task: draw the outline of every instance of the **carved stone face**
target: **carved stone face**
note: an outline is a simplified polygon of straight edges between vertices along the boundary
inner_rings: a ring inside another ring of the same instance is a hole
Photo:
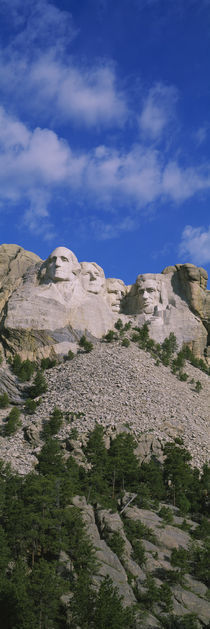
[[[142,275],[137,277],[136,283],[138,298],[139,296],[139,303],[140,311],[149,314],[153,314],[155,306],[159,304],[161,300],[160,294],[160,290],[155,279],[150,279]]]
[[[79,264],[76,257],[73,252],[68,249],[64,247],[57,247],[49,256],[46,262],[46,267],[45,280],[50,280],[53,282],[71,281],[75,279],[75,275],[79,269]]]
[[[127,291],[124,283],[122,280],[113,278],[108,278],[106,281],[106,286],[108,294],[108,301],[111,307],[114,312],[119,312],[120,310],[121,302]]]
[[[84,290],[90,293],[98,294],[104,292],[105,286],[105,277],[103,269],[95,263],[83,262],[81,264],[81,282]]]

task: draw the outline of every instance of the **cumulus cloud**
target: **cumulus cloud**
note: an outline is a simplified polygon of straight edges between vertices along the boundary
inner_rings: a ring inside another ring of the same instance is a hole
[[[50,55],[46,57],[42,57],[31,66],[29,81],[30,89],[35,91],[37,98],[37,102],[41,97],[41,102],[50,103],[53,97],[54,108],[54,112],[59,112],[65,120],[77,120],[80,124],[84,123],[89,126],[95,126],[99,125],[110,126],[114,124],[117,126],[122,125],[127,115],[127,108],[125,98],[118,88],[114,69],[106,65],[98,65],[97,67],[87,68],[79,67],[72,63],[66,65],[62,62],[57,60]]]
[[[141,131],[152,140],[156,140],[160,138],[163,132],[173,117],[175,107],[178,97],[178,92],[176,88],[172,86],[167,86],[157,82],[150,90],[144,102],[142,111],[139,117],[139,126]]]
[[[194,227],[187,225],[184,229],[182,234],[181,241],[179,248],[179,254],[183,256],[196,265],[207,264],[210,262],[210,225],[208,228],[202,227]]]
[[[115,226],[103,230],[104,237],[108,238],[127,229],[134,229],[133,215],[139,211],[146,211],[153,203],[167,200],[178,203],[210,188],[210,167],[184,168],[176,162],[167,162],[160,151],[137,144],[126,151],[111,148],[105,145],[99,145],[95,149],[74,151],[67,142],[50,129],[37,127],[32,130],[16,118],[10,115],[1,107],[0,116],[0,201],[6,201],[11,204],[18,203],[28,207],[23,218],[30,229],[35,230],[37,224],[40,230],[40,223],[51,222],[48,213],[51,202],[61,190],[67,198],[74,197],[84,202],[88,199],[98,212],[100,208],[115,209],[116,214],[123,206],[128,208],[126,221],[117,220]],[[95,231],[100,232],[100,223],[95,223]]]
[[[170,161],[166,166],[163,175],[163,193],[172,198],[176,202],[181,202],[192,197],[198,192],[207,191],[210,187],[210,166],[209,164],[198,167],[182,167],[175,161]]]
[[[95,127],[100,126],[118,126],[122,125],[128,114],[125,95],[119,87],[114,67],[107,63],[99,61],[90,65],[83,65],[70,56],[70,43],[76,35],[76,30],[73,25],[70,13],[60,9],[46,0],[38,0],[34,4],[31,0],[27,0],[23,3],[19,0],[11,0],[8,10],[9,18],[14,21],[13,37],[5,47],[1,44],[0,53],[0,92],[11,107],[11,95],[13,105],[19,113],[30,112],[29,116],[35,115],[41,117],[42,121],[57,118],[60,123],[70,121]],[[3,0],[0,6],[0,19],[8,19],[6,10],[7,2]]]

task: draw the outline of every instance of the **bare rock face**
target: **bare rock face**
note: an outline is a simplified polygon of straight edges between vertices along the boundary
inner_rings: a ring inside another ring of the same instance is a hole
[[[4,244],[0,246],[0,312],[3,310],[4,306],[8,299],[8,298],[21,281],[22,277],[26,271],[31,265],[35,265],[37,262],[41,262],[41,259],[34,253],[26,251],[20,246],[13,244]]]
[[[172,331],[177,338],[178,346],[181,347],[183,343],[187,343],[193,351],[195,355],[199,357],[204,356],[204,351],[207,344],[207,331],[197,310],[192,313],[191,304],[195,304],[195,296],[189,281],[186,290],[179,271],[174,267],[167,267],[162,274],[150,274],[138,275],[135,283],[131,288],[125,300],[124,307],[124,311],[128,314],[135,316],[138,325],[140,326],[145,322],[149,324],[150,336],[157,342],[162,342]],[[204,303],[206,291],[202,288],[193,285],[196,295],[199,294],[199,305],[200,313],[204,313]],[[189,265],[177,265],[185,267]]]
[[[16,245],[1,245],[0,250],[0,340],[7,353],[17,351],[25,356],[30,352],[30,357],[39,355],[43,356],[55,353],[66,354],[84,333],[91,338],[100,338],[112,327],[120,316],[124,323],[130,321],[135,325],[141,326],[145,322],[149,325],[150,335],[156,342],[162,342],[172,331],[175,335],[180,348],[184,342],[188,344],[197,357],[209,356],[207,347],[210,322],[210,292],[206,290],[207,282],[207,274],[205,270],[190,264],[180,264],[164,269],[163,274],[150,274],[138,275],[135,284],[127,287],[121,279],[105,278],[103,269],[94,262],[85,262],[79,263],[74,253],[65,247],[57,247],[50,255],[44,263],[34,254],[25,251]]]

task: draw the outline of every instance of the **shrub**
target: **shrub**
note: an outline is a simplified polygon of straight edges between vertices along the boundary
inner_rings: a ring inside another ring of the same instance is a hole
[[[25,403],[25,412],[28,414],[34,414],[39,403],[34,400],[30,398],[28,398]]]
[[[62,425],[63,421],[63,415],[62,411],[58,408],[54,407],[53,411],[50,417],[50,419],[45,425],[43,429],[43,434],[44,438],[48,438],[58,433]]]
[[[146,560],[144,547],[141,541],[142,540],[134,539],[132,543],[132,549],[133,549],[132,553],[132,557],[136,563],[138,563],[139,566],[142,566],[145,562]]]
[[[162,349],[163,353],[168,355],[170,357],[177,349],[177,342],[176,337],[173,332],[168,335],[170,336],[165,338],[162,344]]]
[[[70,361],[73,360],[74,356],[75,358],[75,354],[70,350],[69,350],[67,355],[64,356],[64,360],[66,361]]]
[[[7,419],[7,423],[6,423],[4,432],[5,436],[9,436],[15,433],[21,425],[20,416],[20,411],[17,407],[13,407]]]
[[[122,560],[124,551],[125,543],[124,539],[123,538],[118,531],[116,531],[111,534],[104,533],[103,531],[103,535],[109,546],[113,552],[117,555],[120,560]]]
[[[200,381],[198,380],[197,382],[196,380],[195,391],[199,393],[202,389],[202,385]]]
[[[122,341],[121,345],[124,347],[128,347],[130,345],[130,341],[126,336]]]
[[[41,369],[45,370],[46,369],[52,368],[52,367],[56,366],[56,359],[50,359],[48,356],[47,358],[43,358],[41,361]]]
[[[17,353],[14,357],[13,361],[11,363],[11,367],[14,374],[18,377],[21,382],[29,381],[31,378],[36,369],[36,363],[31,361],[27,359],[27,360],[22,361],[20,356]]]
[[[173,599],[171,590],[168,584],[166,582],[162,584],[159,589],[159,596],[161,604],[162,607],[163,605],[164,611],[165,613],[169,613],[173,608]]]
[[[121,319],[119,318],[115,324],[114,325],[115,328],[119,331],[123,329],[123,323]]]
[[[29,390],[30,396],[33,399],[41,395],[47,391],[47,383],[42,370],[39,371],[38,370],[33,383]]]
[[[79,346],[83,348],[86,353],[88,353],[93,350],[93,345],[90,341],[89,342],[83,334],[79,342]]]
[[[170,508],[164,506],[159,510],[158,515],[167,523],[172,523],[173,521],[173,514]]]
[[[127,322],[126,322],[124,326],[124,330],[125,332],[129,330],[130,330],[131,326],[131,321]]]
[[[172,368],[174,372],[175,372],[183,368],[185,364],[185,356],[183,351],[179,351],[175,359],[173,360],[172,364]]]
[[[109,330],[106,335],[103,336],[103,339],[107,342],[109,343],[112,342],[118,338],[116,334],[113,330]]]
[[[181,372],[180,370],[179,375],[179,377],[178,375],[180,381],[187,381],[188,377],[188,374],[185,372]]]
[[[7,394],[8,393],[3,393],[0,397],[0,408],[4,408],[8,407],[9,403],[9,398]]]

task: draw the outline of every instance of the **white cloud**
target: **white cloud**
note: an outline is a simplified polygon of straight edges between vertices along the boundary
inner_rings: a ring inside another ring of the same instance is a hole
[[[210,190],[210,164],[198,167],[182,167],[176,162],[170,161],[166,167],[163,176],[163,193],[172,198],[176,202],[182,202],[192,197],[197,193]]]
[[[170,122],[174,115],[175,104],[176,104],[178,97],[178,92],[176,88],[172,86],[167,86],[160,83],[158,83],[150,89],[144,103],[143,109],[139,118],[139,126],[141,131],[152,140],[156,140],[160,138],[165,128]]]
[[[85,123],[86,125],[95,126],[99,125],[110,126],[114,124],[117,126],[122,125],[127,115],[127,108],[124,95],[118,89],[116,83],[116,78],[114,70],[107,65],[100,65],[88,69],[76,66],[73,62],[67,65],[49,55],[38,59],[31,67],[29,78],[28,77],[30,89],[36,93],[36,102],[41,101],[49,104],[53,101],[53,113],[59,113],[66,120],[75,120],[80,123]]]
[[[94,127],[101,127],[122,126],[128,116],[128,112],[125,95],[118,89],[115,71],[110,65],[99,64],[95,67],[86,68],[80,67],[72,60],[67,64],[55,55],[55,50],[40,54],[33,62],[23,56],[17,58],[9,59],[4,55],[0,56],[0,69],[1,91],[8,98],[12,93],[16,95],[17,108],[30,110],[30,115],[35,115],[47,120],[56,118],[61,122],[72,121]]]
[[[14,20],[13,37],[6,47],[0,46],[0,92],[3,96],[5,103],[7,98],[9,106],[15,108],[20,113],[27,113],[27,117],[38,116],[42,121],[47,122],[57,119],[59,123],[70,121],[95,127],[100,126],[122,126],[128,114],[125,94],[118,88],[116,73],[113,66],[107,63],[98,61],[91,65],[83,65],[71,57],[69,48],[71,41],[76,34],[76,30],[72,24],[71,14],[60,9],[46,0],[38,0],[34,2],[30,0],[11,0],[7,11],[7,4],[5,0],[0,3],[0,19]]]
[[[13,48],[13,52],[19,53],[24,52],[25,57],[28,53],[31,56],[37,53],[38,49],[45,49],[51,46],[59,52],[76,36],[76,30],[73,25],[71,13],[69,11],[61,10],[51,2],[44,0],[23,0],[1,0],[0,7],[1,22],[7,21],[14,28],[12,41],[9,41],[7,49]]]
[[[179,203],[194,196],[198,192],[204,192],[210,188],[210,167],[202,168],[183,168],[176,162],[167,163],[160,151],[137,144],[126,151],[122,151],[101,145],[90,151],[79,150],[74,152],[65,140],[60,138],[53,130],[37,128],[31,130],[19,120],[7,114],[4,109],[0,107],[0,202],[7,201],[8,203],[26,206],[25,219],[30,229],[35,230],[35,224],[49,223],[48,209],[59,190],[68,198],[80,198],[81,202],[90,201],[98,212],[99,208],[113,209],[117,215],[120,207],[127,206],[127,223],[117,220],[112,234],[131,228],[133,214],[140,210],[146,211],[153,203],[167,200]],[[107,229],[104,237],[110,237],[111,231]]]
[[[185,258],[189,258],[189,260],[197,265],[206,264],[210,263],[210,225],[208,228],[200,227],[194,227],[187,225],[184,229],[182,235],[181,242],[179,248],[179,254]]]

